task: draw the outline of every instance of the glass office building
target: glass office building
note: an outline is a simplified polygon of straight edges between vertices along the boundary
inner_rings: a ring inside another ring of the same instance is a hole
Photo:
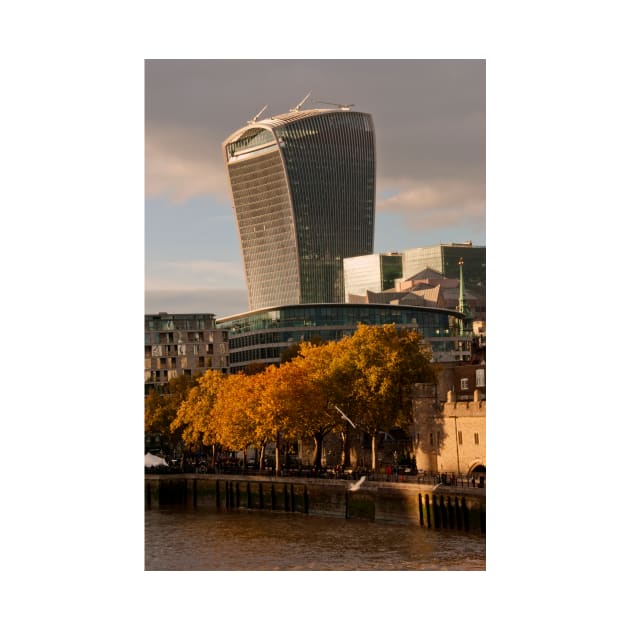
[[[486,278],[486,246],[473,246],[471,242],[461,243],[443,244],[432,246],[409,249],[402,252],[403,279],[408,279],[428,267],[448,278],[459,278],[460,270],[458,265],[461,257],[464,261],[465,284],[471,286],[480,283],[485,284]]]
[[[387,254],[375,254],[344,259],[343,263],[344,273],[345,301],[349,302],[349,295],[365,295],[366,291],[379,292],[394,288],[396,279],[402,278],[402,255],[393,253]]]
[[[373,123],[370,115],[342,108],[294,111],[249,124],[228,137],[223,146],[241,244],[250,311],[279,305],[316,303],[344,303],[343,258],[372,254],[374,237],[375,160]]]
[[[279,363],[282,352],[291,345],[318,337],[325,342],[337,340],[354,333],[358,323],[373,325],[395,324],[399,326],[417,330],[431,346],[434,361],[468,360],[470,356],[470,338],[456,337],[462,314],[453,310],[425,307],[382,304],[357,305],[353,304],[303,304],[268,308],[217,319],[217,327],[221,330],[227,330],[229,338],[230,371],[235,373],[251,363]]]

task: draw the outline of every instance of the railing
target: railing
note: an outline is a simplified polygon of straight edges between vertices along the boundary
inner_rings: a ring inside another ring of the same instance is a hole
[[[145,468],[145,473],[168,474],[186,473],[209,474],[229,474],[250,476],[289,477],[349,480],[358,480],[364,475],[368,481],[402,483],[413,483],[468,488],[485,488],[486,482],[485,473],[468,476],[452,472],[414,471],[400,467],[389,473],[375,472],[359,469],[322,469],[318,470],[306,468],[283,468],[278,475],[273,468],[267,467],[263,470],[252,467],[243,468],[235,464],[217,464],[214,468],[205,464],[186,464],[183,469],[179,466]]]

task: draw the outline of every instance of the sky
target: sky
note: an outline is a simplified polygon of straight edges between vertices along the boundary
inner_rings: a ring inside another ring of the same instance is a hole
[[[263,117],[287,112],[311,93],[303,108],[331,106],[318,101],[353,105],[354,110],[372,114],[376,141],[376,195],[375,252],[394,251],[443,243],[472,241],[474,245],[485,245],[485,60],[216,60],[146,60],[145,68],[145,312],[211,312],[220,317],[248,311],[241,252],[221,146],[226,137],[243,126],[266,105]]]

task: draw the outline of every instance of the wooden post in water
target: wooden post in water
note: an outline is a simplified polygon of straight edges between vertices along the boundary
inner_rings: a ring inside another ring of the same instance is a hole
[[[467,507],[465,498],[462,498],[461,504],[463,520],[464,529],[466,532],[470,531],[470,523],[468,507]]]
[[[460,500],[457,496],[455,499],[456,522],[457,528],[458,530],[462,530],[462,511],[460,505]],[[461,500],[463,501],[463,497]]]
[[[437,530],[441,528],[441,516],[439,504],[439,498],[437,495],[433,495],[433,501],[432,501],[434,520],[434,526]]]

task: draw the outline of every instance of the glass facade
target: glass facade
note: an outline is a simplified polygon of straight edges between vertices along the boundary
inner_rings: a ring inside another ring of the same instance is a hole
[[[407,279],[418,273],[428,267],[443,275],[441,253],[441,246],[436,246],[408,249],[403,252],[403,278]]]
[[[428,267],[449,278],[459,279],[459,259],[464,258],[464,275],[465,285],[471,286],[480,283],[485,284],[486,276],[486,246],[474,246],[467,244],[442,244],[434,246],[410,249],[403,252],[403,276],[405,280]]]
[[[394,287],[394,280],[402,277],[402,254],[373,254],[344,259],[343,264],[344,273],[345,301],[349,301],[349,295],[355,295],[365,296],[366,291],[380,292]]]
[[[308,110],[278,116],[256,123],[233,134],[223,144],[241,243],[248,292],[249,308],[253,310],[287,304],[322,303],[339,303],[344,302],[343,259],[372,253],[374,234],[374,199],[375,177],[374,134],[370,114],[341,110]]]
[[[440,357],[456,348],[458,342],[453,336],[462,314],[450,310],[421,307],[373,304],[368,305],[340,304],[309,304],[266,309],[239,315],[218,319],[217,328],[229,331],[230,371],[235,372],[252,362],[278,363],[282,352],[290,345],[318,337],[324,341],[333,341],[352,334],[359,323],[371,325],[395,324],[417,330],[430,344],[435,355]]]
[[[402,255],[388,254],[390,255],[380,255],[380,271],[382,286],[382,290],[386,290],[394,288],[396,279],[402,278]]]

